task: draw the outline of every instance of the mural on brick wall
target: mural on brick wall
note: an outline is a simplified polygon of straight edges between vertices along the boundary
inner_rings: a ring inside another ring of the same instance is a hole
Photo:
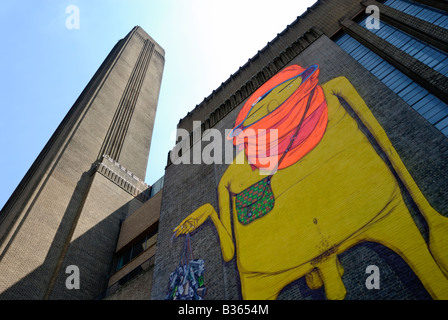
[[[204,273],[205,271],[204,260],[200,259],[194,259],[193,252],[191,246],[190,236],[188,233],[185,238],[185,242],[179,263],[175,270],[170,275],[168,283],[168,293],[164,300],[203,300],[206,293],[206,287],[204,281]]]
[[[403,164],[384,131],[350,82],[343,76],[318,86],[319,67],[315,65],[305,69],[296,64],[284,69],[261,86],[246,102],[237,117],[234,129],[229,136],[240,151],[224,173],[217,188],[219,212],[210,204],[203,205],[185,218],[174,231],[177,236],[190,233],[210,217],[216,228],[224,261],[230,261],[235,255],[241,283],[241,291],[244,299],[275,299],[283,288],[303,276],[311,289],[324,287],[327,299],[344,299],[347,292],[341,279],[344,269],[337,256],[350,248],[365,241],[376,242],[393,250],[408,264],[434,299],[448,299],[448,219],[434,210],[425,198]],[[404,201],[397,179],[401,180],[428,224],[430,238],[427,244],[416,225]],[[358,125],[358,121],[370,132],[379,148],[375,148]],[[270,139],[270,129],[275,129],[277,139]]]

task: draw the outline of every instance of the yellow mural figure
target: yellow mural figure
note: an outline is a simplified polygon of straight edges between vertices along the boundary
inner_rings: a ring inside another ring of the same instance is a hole
[[[241,111],[235,123],[235,129],[261,128],[268,123],[270,128],[279,128],[278,154],[266,152],[266,157],[279,158],[276,167],[262,165],[250,150],[250,142],[235,131],[230,136],[236,144],[244,147],[224,173],[217,188],[219,212],[210,204],[205,204],[186,217],[174,230],[176,236],[192,232],[208,218],[213,222],[219,235],[223,259],[230,262],[236,252],[243,299],[275,299],[286,285],[304,276],[311,290],[323,286],[328,299],[345,299],[346,290],[342,281],[343,267],[336,256],[363,241],[377,242],[395,251],[411,267],[433,299],[448,299],[448,218],[441,215],[432,208],[415,183],[380,125],[350,82],[345,77],[338,77],[320,86],[317,85],[319,70],[316,64],[305,70],[299,66],[290,66],[272,78],[253,94]],[[430,239],[428,246],[415,224],[403,199],[399,185],[392,171],[397,174],[428,223]],[[353,118],[344,107],[350,107],[362,123],[370,132],[390,162],[390,166],[381,158]],[[272,147],[263,138],[268,150]],[[261,171],[267,171],[268,175],[261,175]]]

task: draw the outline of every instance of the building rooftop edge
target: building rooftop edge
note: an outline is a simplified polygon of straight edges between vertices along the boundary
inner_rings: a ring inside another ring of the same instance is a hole
[[[129,36],[136,32],[141,36],[146,39],[150,40],[152,42],[157,45],[157,47],[161,50],[157,50],[164,56],[165,56],[165,50],[158,42],[154,40],[154,38],[149,35],[141,26],[137,25],[132,28],[128,35]]]
[[[202,107],[206,101],[210,100],[216,92],[222,90],[229,84],[232,79],[236,77],[245,69],[250,66],[253,61],[257,59],[271,46],[275,43],[280,41],[286,34],[286,33],[290,31],[291,27],[295,25],[299,22],[302,17],[308,14],[322,2],[322,0],[317,0],[315,3],[299,16],[295,20],[279,33],[278,33],[276,37],[270,41],[260,50],[235,72],[228,77],[218,88],[214,90],[190,111],[184,117],[180,119],[178,125],[180,124],[194,113],[194,111]]]

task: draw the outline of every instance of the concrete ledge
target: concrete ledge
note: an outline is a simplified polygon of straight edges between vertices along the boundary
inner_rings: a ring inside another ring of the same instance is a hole
[[[149,193],[150,189],[148,185],[135,175],[122,166],[117,162],[108,156],[104,154],[102,161],[98,163],[96,170],[98,172],[124,190],[136,198],[143,202],[149,199]]]

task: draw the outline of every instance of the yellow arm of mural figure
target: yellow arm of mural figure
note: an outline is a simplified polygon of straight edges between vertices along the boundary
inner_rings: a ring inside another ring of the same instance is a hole
[[[349,104],[365,126],[372,133],[380,147],[387,155],[393,167],[402,181],[427,222],[429,230],[429,247],[432,254],[443,271],[448,277],[448,218],[440,214],[432,207],[423,194],[410,174],[394,148],[386,133],[352,85],[345,77],[338,77],[326,83],[328,92],[336,93],[343,97]],[[329,97],[329,99],[333,99],[337,97]]]
[[[233,258],[234,254],[235,248],[232,237],[231,213],[230,210],[231,204],[230,200],[230,196],[226,181],[223,176],[218,186],[218,192],[219,208],[220,216],[215,212],[211,217],[219,235],[222,253],[224,261],[228,262]]]
[[[348,103],[361,120],[362,122],[373,135],[383,151],[386,153],[399,177],[406,186],[414,200],[425,217],[429,218],[428,224],[432,222],[432,218],[438,217],[441,215],[435,211],[423,195],[397,153],[384,130],[373,115],[363,100],[349,81],[349,80],[344,77],[338,77],[328,82],[329,87],[334,88],[333,91],[343,97]]]
[[[230,208],[229,192],[221,182],[218,188],[219,200],[219,207],[221,215],[221,221],[216,211],[212,205],[208,203],[201,206],[183,220],[173,231],[177,237],[178,235],[190,233],[203,224],[208,217],[210,217],[215,226],[219,236],[223,258],[226,262],[231,260],[234,255],[234,246],[231,233]]]

